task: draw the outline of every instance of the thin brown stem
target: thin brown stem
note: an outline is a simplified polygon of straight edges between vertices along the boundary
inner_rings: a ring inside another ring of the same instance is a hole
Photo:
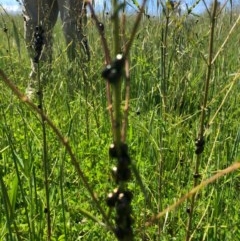
[[[95,23],[99,33],[101,39],[103,50],[105,57],[105,65],[109,65],[111,63],[110,50],[109,50],[107,41],[105,37],[104,26],[98,19],[96,15],[93,7],[91,3],[89,2],[87,2],[87,4],[90,10],[91,14],[92,17]],[[112,104],[111,89],[109,82],[107,80],[106,85],[106,94],[107,98],[108,108],[107,108],[109,112],[110,118],[111,123],[113,123],[113,115]]]
[[[124,115],[122,129],[122,141],[123,143],[126,142],[127,129],[128,123],[129,104],[130,96],[130,83],[129,66],[129,61],[130,60],[126,59],[125,66],[125,83],[126,87],[125,98]]]
[[[137,34],[138,27],[140,23],[142,16],[142,15],[144,12],[145,7],[147,0],[144,0],[141,7],[140,6],[139,12],[137,16],[137,18],[134,25],[133,29],[132,29],[130,38],[126,46],[124,54],[126,56],[128,56],[129,53],[132,45],[135,38],[136,32]]]
[[[164,217],[166,214],[175,209],[179,206],[185,201],[190,198],[202,189],[208,185],[214,182],[225,175],[230,173],[238,169],[240,169],[240,162],[238,161],[225,169],[218,171],[218,173],[206,180],[201,182],[200,184],[196,186],[189,192],[183,196],[176,202],[165,209],[164,210],[153,217],[147,222],[145,224],[147,227],[152,225],[155,224],[156,221],[162,217]]]
[[[47,145],[46,125],[44,119],[44,118],[41,114],[42,139],[42,161],[44,176],[44,184],[46,199],[46,205],[45,209],[47,224],[47,239],[50,241],[51,239],[51,232],[52,234],[51,225],[51,210],[50,206],[49,189],[49,175],[50,171],[49,171]],[[37,68],[38,88],[38,101],[39,103],[38,108],[42,110],[42,114],[44,112],[43,109],[44,109],[43,98],[42,84],[40,78],[40,67],[38,62]]]
[[[123,143],[127,142],[126,141],[127,130],[128,120],[129,105],[130,93],[130,82],[129,63],[129,55],[127,59],[126,57],[125,66],[125,99],[124,114],[123,118],[121,138]],[[122,24],[121,22],[122,29],[121,33],[122,32],[123,47],[124,53],[125,51],[126,35],[125,31],[126,23],[126,16],[125,11],[122,15]]]
[[[216,0],[214,2],[213,10],[211,14],[211,25],[209,43],[209,47],[208,54],[209,52],[208,60],[206,77],[204,89],[204,94],[201,112],[200,123],[200,127],[198,136],[197,141],[202,142],[203,146],[202,147],[202,151],[199,153],[195,153],[197,154],[195,167],[194,180],[194,187],[198,186],[200,174],[199,173],[200,162],[201,158],[201,154],[204,148],[204,127],[206,111],[209,89],[209,85],[211,77],[212,69],[213,63],[212,65],[213,54],[214,38],[214,34],[216,18],[216,13],[218,1]],[[192,197],[190,207],[189,217],[187,227],[186,237],[186,241],[189,241],[191,236],[192,228],[192,223],[195,205],[195,199],[196,193],[192,195]]]

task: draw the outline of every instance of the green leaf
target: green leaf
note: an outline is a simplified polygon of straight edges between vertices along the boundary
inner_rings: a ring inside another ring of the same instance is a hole
[[[59,235],[58,241],[65,241],[66,239],[65,240],[65,235],[64,234],[60,236]]]
[[[20,40],[17,28],[14,21],[12,21],[13,27],[13,34],[15,43],[17,47],[17,50],[20,57]]]
[[[134,5],[136,5],[139,9],[140,6],[138,2],[139,1],[133,0],[132,1]]]
[[[9,194],[9,199],[12,209],[12,213],[14,213],[15,209],[16,199],[17,199],[18,183],[18,178],[16,174],[12,183],[11,182],[10,190],[8,196]]]

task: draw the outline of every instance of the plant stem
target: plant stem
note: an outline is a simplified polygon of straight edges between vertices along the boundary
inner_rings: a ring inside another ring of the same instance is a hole
[[[200,125],[199,133],[198,136],[198,140],[203,140],[204,136],[204,126],[208,97],[210,78],[211,78],[213,53],[214,39],[214,34],[216,18],[216,13],[218,2],[217,0],[214,1],[213,11],[211,15],[211,25],[209,43],[209,53],[208,60],[206,77],[204,89],[204,94],[201,112]],[[192,197],[190,206],[190,210],[188,222],[187,226],[186,241],[189,241],[191,236],[192,223],[195,204],[196,199],[195,198],[196,196],[196,192]],[[197,154],[195,167],[194,180],[194,187],[196,187],[199,183],[199,170],[201,155]]]
[[[113,112],[113,124],[112,122],[113,128],[113,134],[114,142],[118,151],[120,149],[121,139],[121,90],[122,78],[118,78],[118,80],[111,86],[112,88]],[[118,6],[118,0],[112,0],[113,9],[114,15],[113,19],[114,25],[113,29],[114,47],[114,51],[116,57],[120,52],[120,48],[119,31],[119,27]]]
[[[152,217],[149,221],[145,223],[145,227],[151,226],[152,225],[159,219],[164,216],[171,211],[172,211],[178,207],[185,201],[194,195],[209,184],[213,183],[220,178],[239,169],[240,169],[240,160],[237,161],[230,166],[225,169],[218,171],[217,174],[214,175],[207,179],[203,181],[198,185],[192,189],[187,193],[171,205],[170,205],[162,211],[156,215]]]
[[[47,240],[50,241],[51,239],[51,214],[50,210],[49,191],[49,182],[48,178],[49,174],[49,166],[48,161],[47,146],[46,127],[44,116],[41,113],[41,117],[42,137],[42,160],[44,175],[44,181],[46,200],[46,205],[45,210],[47,222]],[[39,109],[41,109],[43,114],[43,95],[42,84],[40,78],[40,67],[38,62],[37,67],[38,89],[38,95]]]

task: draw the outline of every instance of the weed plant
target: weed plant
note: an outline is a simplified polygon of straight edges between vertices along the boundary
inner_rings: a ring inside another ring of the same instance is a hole
[[[239,168],[235,166],[225,175],[191,195],[172,210],[167,211],[161,217],[156,215],[164,210],[194,188],[194,174],[196,162],[195,148],[195,140],[198,136],[208,62],[211,19],[207,11],[197,16],[189,14],[178,17],[170,14],[169,19],[163,14],[156,16],[144,14],[129,54],[131,87],[127,134],[127,141],[133,164],[132,172],[133,176],[127,187],[133,191],[132,214],[134,218],[133,231],[136,240],[203,240],[207,241],[228,240],[240,240],[240,208],[240,185]],[[111,176],[111,168],[115,165],[108,155],[109,145],[112,141],[112,130],[107,103],[106,90],[106,83],[101,76],[105,61],[100,36],[93,20],[88,19],[88,35],[92,55],[92,59],[88,65],[80,61],[69,63],[66,56],[66,48],[59,21],[54,32],[54,55],[51,73],[46,78],[47,82],[44,92],[44,112],[64,138],[61,142],[55,132],[44,118],[46,126],[49,204],[51,209],[51,240],[114,240],[112,229],[114,211],[109,211],[105,201],[107,195],[116,185]],[[0,240],[47,240],[46,199],[44,172],[42,165],[42,120],[34,108],[23,98],[19,99],[5,83],[0,81],[0,131]],[[235,8],[233,12],[224,7],[221,12],[216,14],[216,19],[213,40],[213,58],[209,80],[208,99],[204,107],[205,115],[203,124],[205,145],[199,164],[199,184],[240,160],[240,130],[239,119],[240,113],[239,50],[236,46],[240,39],[239,24],[239,9]],[[30,71],[30,62],[26,50],[23,35],[23,21],[21,16],[12,16],[5,13],[1,16],[0,60],[1,80],[6,78],[14,83],[23,94],[27,85]],[[114,48],[111,16],[103,11],[98,17],[100,22],[104,24],[105,36],[111,50]],[[126,17],[126,38],[130,37],[137,15],[133,12]],[[86,189],[75,165],[79,166],[86,179],[94,197]],[[191,227],[187,231],[192,196],[195,202],[191,220]],[[68,142],[76,161],[74,166],[66,146]],[[103,216],[96,202],[107,214]],[[68,88],[71,81],[71,94]],[[122,100],[121,107],[126,103]],[[34,98],[33,103],[38,104]]]

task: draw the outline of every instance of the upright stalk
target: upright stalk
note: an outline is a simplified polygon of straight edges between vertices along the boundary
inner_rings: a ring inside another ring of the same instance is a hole
[[[119,77],[111,87],[112,88],[113,108],[113,128],[114,142],[116,146],[116,147],[119,151],[121,140],[121,85],[122,79],[120,78]],[[119,29],[119,23],[118,10],[119,6],[118,4],[118,0],[112,0],[113,10],[113,22],[114,26],[113,30],[114,46],[114,53],[116,57],[120,52],[120,48]]]
[[[161,2],[163,11],[163,16],[165,19],[165,23],[161,28],[161,35],[160,50],[161,54],[160,71],[160,94],[162,101],[160,106],[162,115],[162,118],[165,119],[166,102],[167,88],[168,83],[167,70],[168,62],[167,64],[168,58],[168,44],[169,24],[170,16],[169,7],[167,3],[168,2]],[[159,175],[158,176],[157,183],[158,188],[157,190],[158,192],[157,207],[159,213],[162,209],[162,199],[163,187],[162,178],[164,167],[164,157],[163,153],[160,153],[158,162],[157,166]],[[164,150],[164,144],[163,142],[164,134],[160,129],[159,138],[159,148],[160,150]],[[157,232],[157,236],[159,240],[161,235],[162,229],[162,221],[159,219],[157,223],[158,230]]]
[[[46,129],[46,125],[45,120],[43,115],[41,115],[42,138],[42,160],[44,175],[44,182],[46,201],[46,206],[44,209],[44,213],[46,214],[47,226],[47,240],[50,241],[51,239],[51,217],[50,210],[49,191],[49,181],[48,179],[50,171],[49,170],[49,166],[47,148],[47,142]],[[39,62],[38,64],[37,72],[38,80],[38,93],[37,91],[38,97],[38,101],[39,103],[38,108],[42,110],[41,114],[42,112],[43,114],[43,97],[42,84],[40,80],[40,73]]]
[[[195,143],[196,147],[195,154],[197,155],[196,157],[196,161],[194,175],[194,187],[196,187],[199,183],[200,174],[199,173],[199,168],[201,159],[201,155],[204,149],[205,140],[204,139],[204,126],[208,97],[210,78],[211,78],[213,54],[214,38],[214,34],[216,19],[216,12],[218,1],[214,0],[214,4],[213,9],[210,20],[211,20],[211,25],[209,43],[209,54],[207,64],[207,70],[205,83],[204,88],[204,93],[202,107],[201,111],[200,124],[199,131],[197,139]],[[189,216],[188,220],[186,236],[186,241],[189,241],[191,237],[192,227],[193,216],[194,212],[196,197],[196,193],[192,196],[191,200],[190,209],[188,209]]]
[[[115,208],[116,215],[115,216],[115,224],[114,233],[119,241],[133,241],[134,237],[132,225],[133,222],[132,217],[132,213],[131,202],[133,197],[132,193],[128,188],[127,182],[131,179],[131,160],[128,151],[128,146],[125,142],[126,140],[127,122],[128,114],[130,89],[129,80],[129,68],[127,59],[132,42],[136,33],[137,28],[140,21],[143,8],[146,0],[143,1],[143,4],[134,26],[132,34],[128,43],[123,49],[123,54],[120,53],[120,25],[119,12],[122,8],[124,10],[126,2],[122,3],[117,0],[112,0],[113,12],[112,18],[113,24],[114,53],[116,57],[111,63],[106,66],[102,73],[102,77],[110,84],[112,92],[112,110],[113,116],[112,120],[113,142],[109,149],[109,155],[111,158],[116,160],[116,165],[112,170],[113,177],[117,186],[113,191],[114,192],[108,194],[106,201],[109,208]],[[123,76],[126,76],[126,91],[125,96],[126,100],[123,121],[122,118],[121,106],[122,98],[122,84]],[[123,16],[123,23],[122,27],[125,28],[125,16]],[[122,35],[124,38],[124,29],[122,29]],[[123,74],[124,70],[125,67],[125,74]]]
[[[34,38],[34,48],[35,52],[34,63],[36,64],[37,68],[37,75],[38,89],[37,93],[38,97],[38,106],[39,110],[41,110],[40,114],[41,118],[42,136],[43,137],[42,148],[42,160],[44,176],[44,182],[46,201],[46,205],[44,209],[44,213],[46,213],[47,229],[47,240],[50,241],[51,239],[51,220],[50,211],[49,190],[49,179],[48,181],[49,173],[49,168],[47,152],[47,146],[46,127],[45,118],[43,108],[43,92],[42,85],[40,77],[40,58],[42,51],[44,43],[44,31],[43,26],[39,25],[35,27]]]
[[[165,27],[166,28],[162,29],[162,49],[161,47],[162,53],[162,82],[162,87],[163,99],[165,100],[166,96],[167,90],[167,84],[168,86],[167,79],[167,75],[166,73],[168,72],[166,68],[167,68],[167,63],[168,57],[167,59],[168,51],[168,40],[169,24],[170,15],[169,14],[169,10],[167,6],[166,8],[166,14],[165,12],[166,18]]]
[[[7,49],[9,56],[10,63],[11,73],[14,74],[13,64],[12,59],[13,59],[12,57],[12,53],[10,43],[10,38],[9,31],[7,27],[7,23],[6,25],[4,18],[2,16],[3,28],[3,32],[5,33],[7,40]],[[3,7],[2,10],[4,11],[4,15],[5,13],[9,18],[9,16],[5,9]],[[13,25],[14,23],[12,19]]]

